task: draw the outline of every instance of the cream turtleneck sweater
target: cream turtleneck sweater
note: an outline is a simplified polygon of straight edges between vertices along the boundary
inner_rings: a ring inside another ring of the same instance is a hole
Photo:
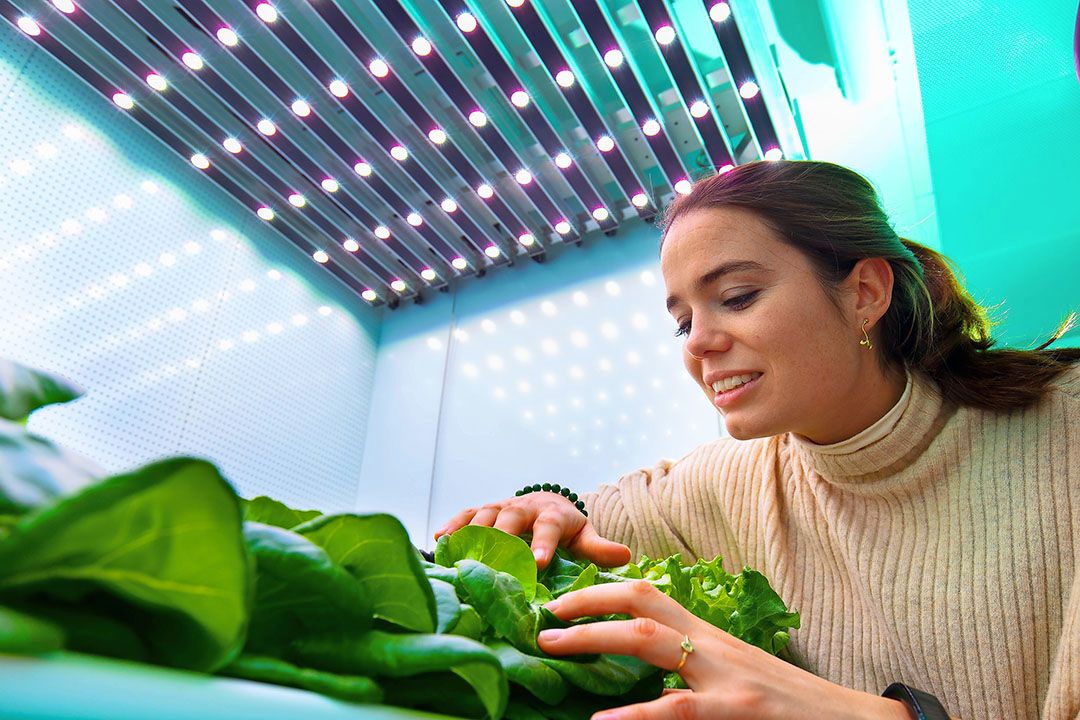
[[[970,720],[1080,720],[1080,426],[1080,367],[1065,373],[1037,406],[1006,414],[944,404],[931,383],[915,376],[894,408],[877,423],[849,440],[823,447],[791,434],[747,441],[723,438],[702,446],[677,461],[634,472],[584,498],[599,534],[630,546],[634,554],[664,555],[679,552],[686,558],[722,556],[729,572],[748,565],[764,573],[788,605],[801,613],[802,627],[792,633],[789,658],[801,667],[840,685],[875,693],[897,680],[936,695],[952,716]]]

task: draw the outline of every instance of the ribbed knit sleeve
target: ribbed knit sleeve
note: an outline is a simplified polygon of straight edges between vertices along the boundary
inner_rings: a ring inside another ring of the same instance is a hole
[[[740,459],[752,443],[740,443],[728,437],[701,446],[677,461],[664,460],[649,468],[643,468],[627,474],[613,484],[602,485],[599,490],[584,497],[594,525],[601,536],[630,546],[634,559],[643,554],[658,558],[679,552],[688,563],[701,558],[711,559],[721,554],[728,569],[741,567],[743,555],[726,510],[727,504],[716,496],[724,490],[723,478],[734,477],[741,464]]]
[[[584,499],[594,526],[602,537],[627,545],[631,549],[633,561],[644,554],[654,557],[664,557],[676,553],[682,553],[684,558],[691,558],[695,553],[670,524],[660,496],[671,496],[671,486],[684,473],[678,462],[663,460],[652,468],[643,468],[626,474],[615,483],[602,485],[596,492],[587,494]]]

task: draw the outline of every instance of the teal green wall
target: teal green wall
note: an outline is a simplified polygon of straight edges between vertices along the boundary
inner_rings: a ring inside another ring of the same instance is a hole
[[[910,0],[909,4],[942,250],[958,263],[977,299],[997,309],[999,339],[1008,344],[1023,346],[1046,337],[1069,310],[1080,310],[1080,142],[1080,87],[1073,66],[1072,42],[1077,0],[985,0],[981,3]],[[1066,343],[1080,346],[1080,330],[1073,330]]]

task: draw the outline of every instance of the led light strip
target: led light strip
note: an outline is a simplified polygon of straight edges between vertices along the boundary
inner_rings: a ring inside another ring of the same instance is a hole
[[[758,89],[752,66],[744,43],[732,10],[727,2],[712,0],[703,0],[732,79],[740,89],[739,97],[763,156],[767,159],[778,159],[782,157],[778,136],[763,96]],[[749,91],[744,95],[742,91],[744,87]]]
[[[615,178],[628,201],[641,190],[644,185],[614,141],[612,135],[575,75],[534,8],[528,2],[510,8],[511,13],[536,51],[573,111],[597,146],[603,159]],[[602,221],[610,214],[608,209],[602,207],[591,210],[595,219]],[[638,206],[636,211],[641,215],[653,216],[654,212]]]
[[[530,232],[528,224],[521,216],[494,193],[494,187],[475,167],[453,143],[447,141],[440,143],[435,143],[436,147],[453,168],[487,205],[503,225],[519,237]],[[313,8],[341,41],[364,66],[370,67],[380,56],[335,5],[321,2]],[[375,78],[407,115],[411,115],[414,120],[418,117],[425,126],[432,127],[435,123],[402,83],[387,70],[386,72],[372,73]],[[494,259],[500,256],[486,250],[487,255]],[[500,249],[505,253],[514,252],[506,248]]]
[[[580,0],[572,5],[602,58],[629,109],[642,131],[669,183],[673,190],[682,190],[689,187],[689,174],[661,123],[662,116],[647,98],[629,62],[624,58],[618,42],[598,4],[593,0]]]
[[[248,46],[240,45],[230,50],[234,57],[285,106],[297,106],[298,94]],[[332,154],[336,155],[345,164],[358,155],[320,116],[309,111],[295,113],[304,119],[304,123]],[[381,245],[401,259],[402,268],[410,274],[410,282],[420,282],[419,273],[428,263],[417,256],[406,243]],[[213,28],[227,24],[201,0],[186,0],[184,7],[208,33],[213,33]],[[389,203],[394,210],[403,216],[411,212],[410,208],[382,178],[374,174],[366,178],[376,193]],[[446,255],[452,256],[439,236],[420,225],[417,229],[427,242],[432,243]]]
[[[162,97],[171,104],[202,133],[208,137],[215,148],[219,143],[257,178],[268,185],[278,198],[303,197],[296,189],[299,184],[286,182],[252,153],[245,151],[244,145],[233,135],[229,134],[192,104],[189,100],[178,92],[163,92]],[[145,78],[154,74],[150,67],[86,13],[81,13],[71,18],[77,26],[128,69]],[[209,158],[204,152],[193,154],[193,164],[202,169],[209,167]]]
[[[419,60],[451,100],[463,117],[469,120],[476,132],[500,161],[507,172],[514,176],[520,187],[543,217],[553,224],[560,218],[571,214],[569,207],[557,207],[538,182],[534,182],[533,174],[509,145],[494,123],[489,121],[479,104],[436,49],[429,43],[421,47],[423,54],[415,53]],[[409,43],[409,38],[421,37],[420,29],[397,0],[383,0],[375,4],[404,43]],[[478,125],[474,120],[478,118],[477,112],[484,120]]]

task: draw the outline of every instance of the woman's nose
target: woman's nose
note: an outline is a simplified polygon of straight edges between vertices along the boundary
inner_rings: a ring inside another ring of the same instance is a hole
[[[725,352],[731,348],[731,336],[721,328],[705,323],[696,323],[692,327],[684,348],[695,358],[704,358],[709,352]]]

